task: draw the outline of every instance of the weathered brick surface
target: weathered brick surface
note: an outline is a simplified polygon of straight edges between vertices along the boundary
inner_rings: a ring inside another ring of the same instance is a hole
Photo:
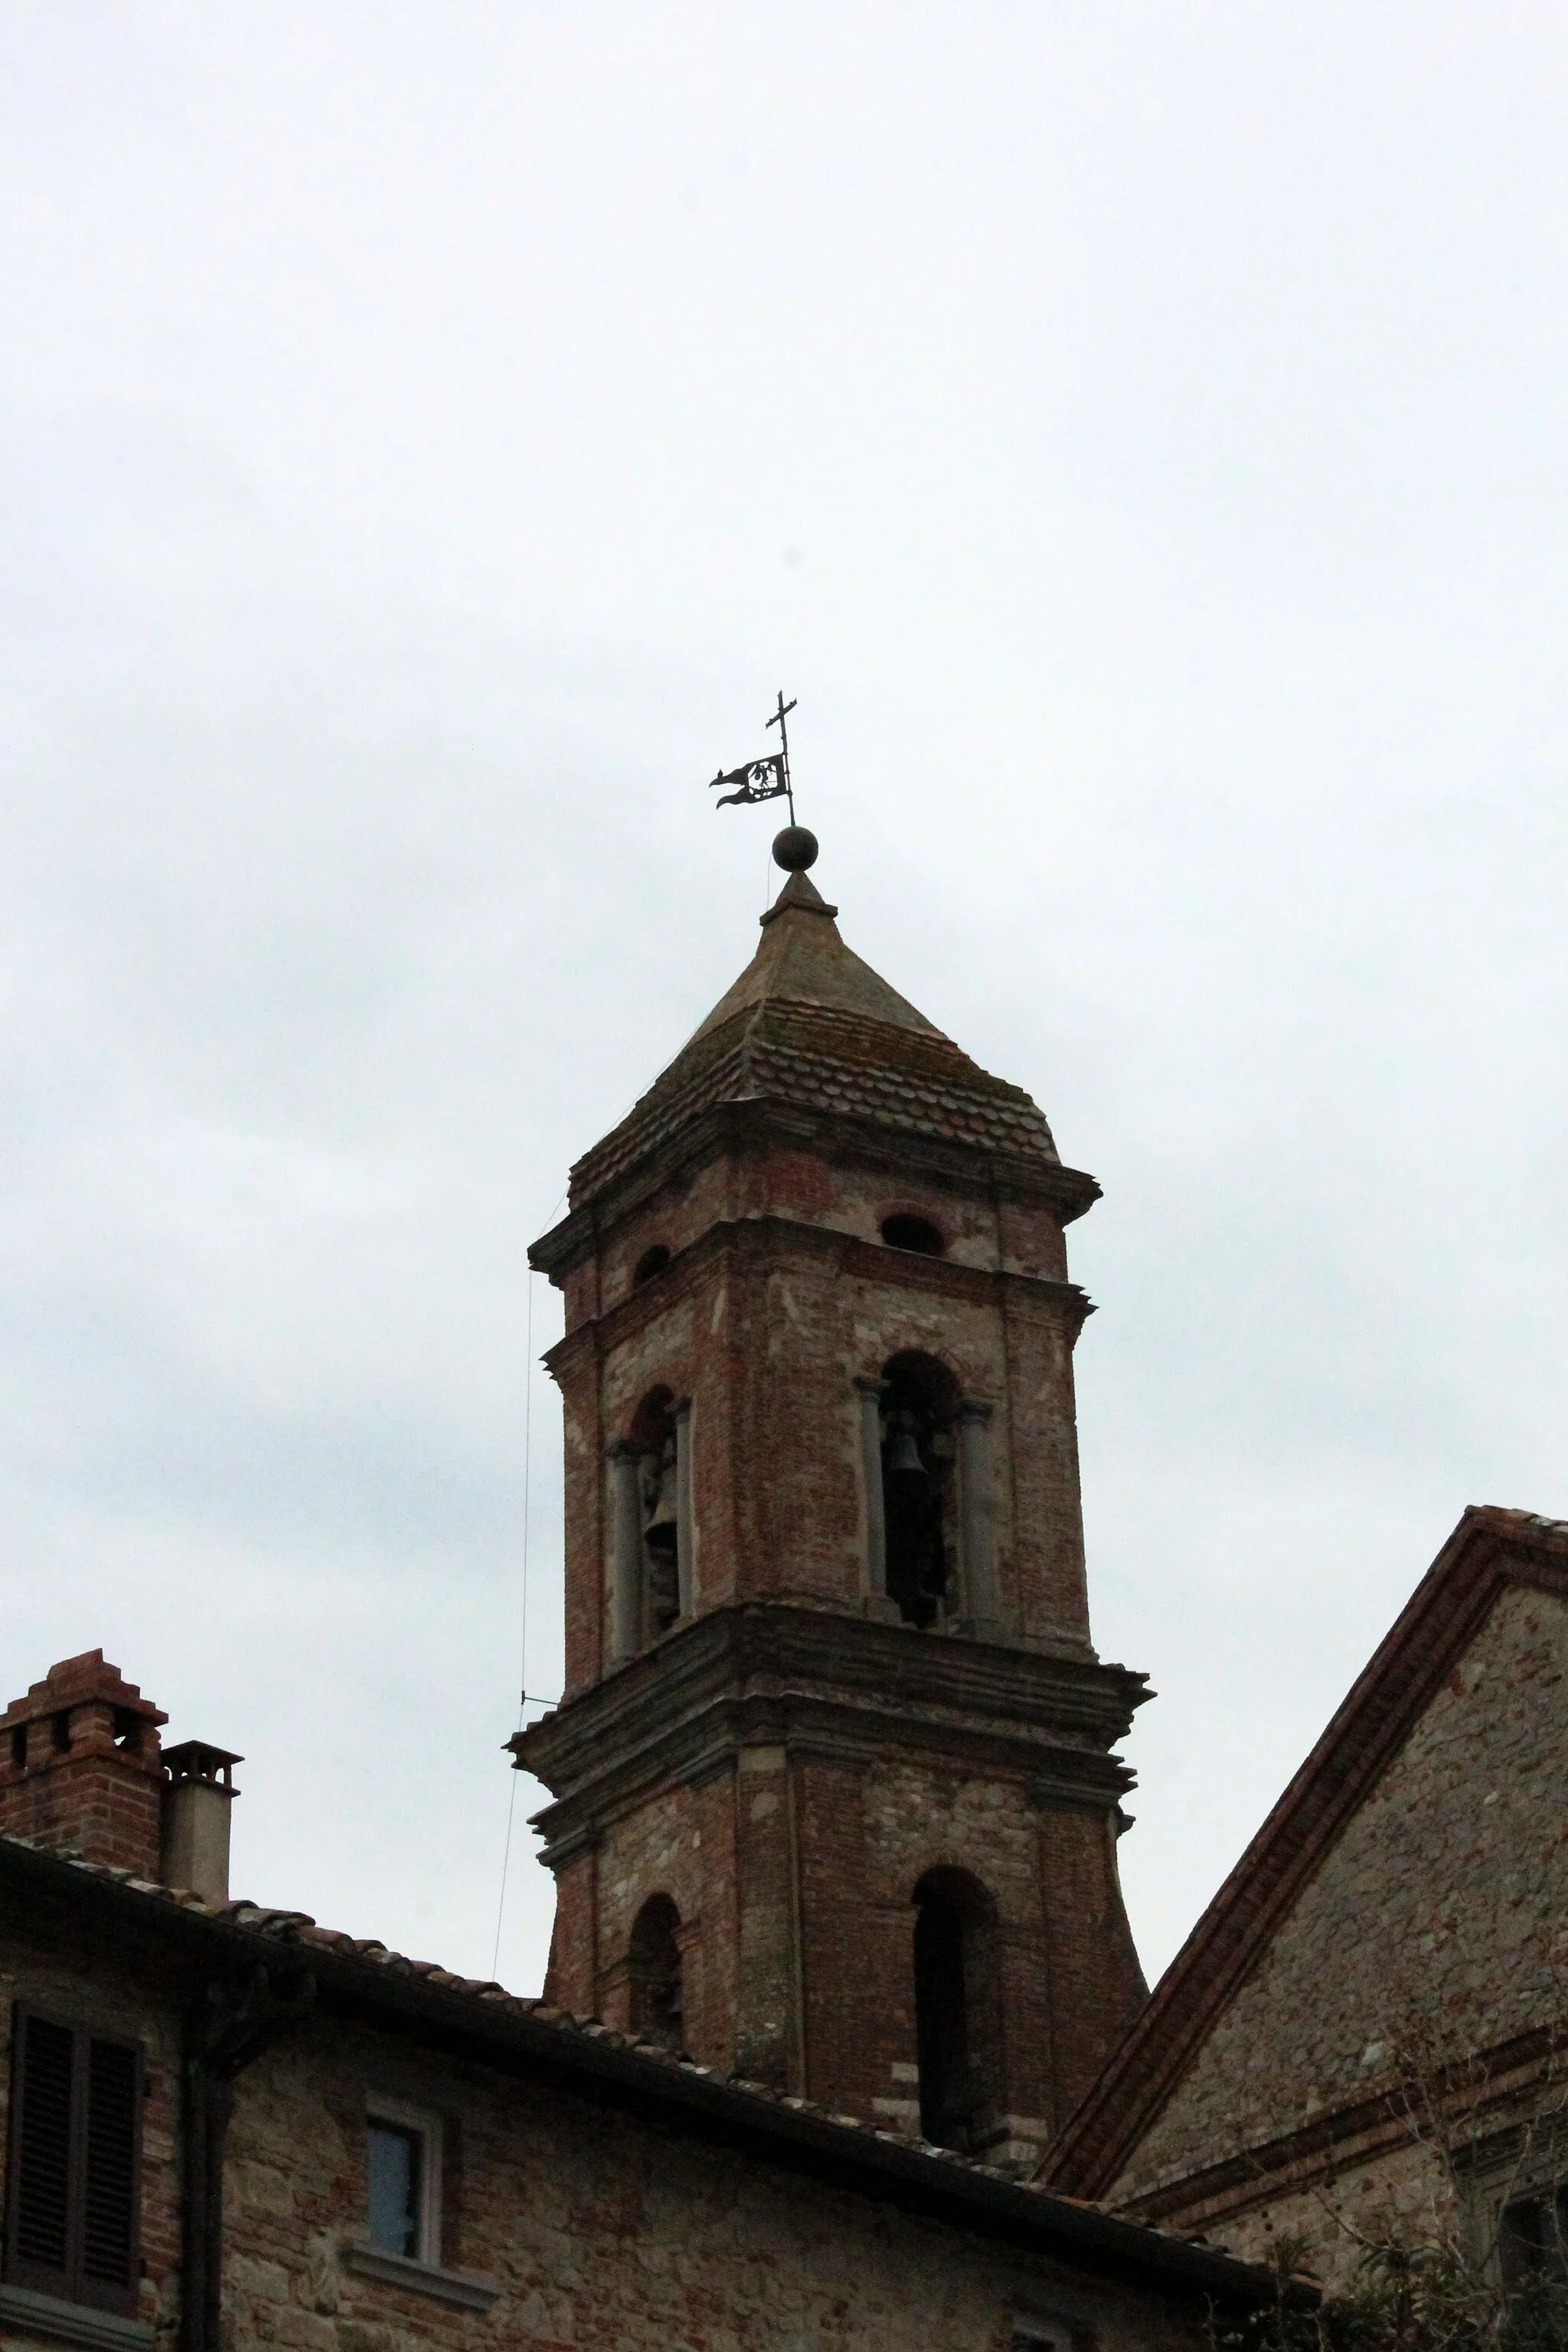
[[[857,1609],[865,1596],[866,1515],[857,1376],[876,1376],[894,1353],[916,1349],[948,1365],[962,1393],[992,1406],[993,1517],[1005,1622],[1022,1638],[1088,1641],[1088,1621],[1071,1355],[1084,1305],[1068,1285],[1000,1273],[991,1268],[921,1260],[858,1236],[908,1201],[908,1187],[863,1177],[839,1189],[862,1195],[849,1231],[805,1218],[782,1184],[744,1220],[707,1228],[699,1255],[624,1300],[617,1315],[568,1335],[551,1359],[566,1406],[568,1690],[583,1688],[602,1672],[614,1568],[608,1443],[629,1433],[642,1400],[658,1386],[693,1402],[694,1580],[700,1608],[770,1594]],[[673,1229],[647,1216],[636,1221],[635,1255]]]
[[[159,1727],[168,1719],[95,1650],[58,1663],[0,1717],[0,1834],[25,1837],[46,1847],[79,1852],[89,1860],[132,1870],[151,1880],[159,1873],[162,1822],[162,1775]]]
[[[551,1359],[566,1412],[567,1701],[518,1747],[559,1801],[542,1819],[563,1883],[551,1985],[612,2018],[626,2013],[630,1925],[651,1895],[668,1895],[683,1923],[687,2045],[703,2060],[907,2128],[919,2115],[911,1944],[916,1882],[931,1866],[963,1869],[995,1909],[1012,2162],[1061,2122],[1144,1996],[1114,1869],[1115,1805],[1125,1778],[1104,1756],[1125,1723],[1107,1687],[1002,1705],[982,1694],[960,1652],[974,1636],[1098,1672],[1089,1642],[1071,1359],[1089,1303],[1068,1280],[1062,1223],[1094,1198],[1091,1181],[1063,1171],[1040,1114],[1005,1087],[954,1126],[945,1094],[920,1133],[921,1087],[942,1087],[964,1058],[850,958],[820,908],[783,913],[742,990],[797,988],[806,1010],[779,1016],[850,1057],[816,1102],[791,1086],[771,1101],[766,1057],[728,1104],[668,1076],[614,1140],[574,1171],[572,1215],[539,1249],[566,1294],[566,1332]],[[773,1675],[760,1654],[746,1682],[684,1696],[694,1629],[722,1610],[777,1608],[884,1623],[898,1612],[872,1574],[869,1525],[881,1506],[880,1469],[867,1469],[863,1385],[909,1351],[942,1365],[956,1398],[983,1408],[990,1463],[985,1499],[996,1591],[979,1610],[965,1584],[957,1429],[948,1504],[957,1586],[931,1632],[898,1625],[882,1690],[837,1688],[831,1644]],[[689,1405],[690,1615],[629,1666],[609,1667],[616,1570],[614,1443],[630,1440],[654,1391]],[[921,1217],[942,1236],[939,1256],[887,1246],[882,1227],[893,1215]],[[942,1690],[904,1688],[909,1652],[937,1644]],[[639,1286],[635,1273],[655,1247],[668,1263]],[[877,1103],[904,1105],[879,1137]],[[636,1697],[599,1705],[605,1679]]]
[[[1401,2067],[1504,2045],[1563,2018],[1568,1982],[1568,1744],[1563,1736],[1568,1609],[1559,1593],[1514,1583],[1502,1589],[1485,1622],[1298,1899],[1114,2185],[1113,2202],[1152,2205],[1185,2225],[1205,2225],[1243,2252],[1286,2230],[1350,2250],[1328,2224],[1329,2205],[1423,2212],[1442,2183],[1385,2105]],[[1219,2184],[1199,2178],[1240,2152],[1239,2173]],[[1510,2105],[1528,2112],[1528,2081]]]

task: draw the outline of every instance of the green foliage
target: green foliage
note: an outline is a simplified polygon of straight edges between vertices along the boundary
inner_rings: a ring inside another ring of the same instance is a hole
[[[1546,2269],[1537,2269],[1507,2288],[1488,2272],[1479,2276],[1447,2245],[1392,2239],[1364,2246],[1356,2270],[1346,2286],[1319,2297],[1312,2292],[1305,2243],[1280,2243],[1273,2263],[1277,2287],[1271,2300],[1245,2320],[1210,2325],[1214,2352],[1568,2352],[1568,2289]]]

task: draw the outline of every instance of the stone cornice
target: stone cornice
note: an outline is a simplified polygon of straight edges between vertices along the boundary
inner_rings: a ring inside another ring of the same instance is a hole
[[[616,1812],[663,1782],[697,1777],[748,1745],[774,1745],[868,1763],[889,1757],[1009,1774],[1029,1784],[1041,1802],[1073,1801],[1112,1809],[1133,1780],[1128,1768],[1107,1751],[1128,1730],[1133,1708],[1147,1696],[1146,1677],[1084,1657],[1022,1650],[785,1604],[743,1603],[708,1612],[527,1728],[510,1743],[520,1765],[542,1780],[557,1800],[538,1817],[551,1841],[574,1837],[591,1820]]]
[[[1084,1172],[988,1147],[881,1127],[863,1118],[756,1099],[712,1105],[620,1177],[584,1201],[530,1247],[530,1265],[557,1280],[598,1249],[664,1185],[728,1152],[754,1154],[772,1147],[809,1150],[833,1164],[875,1169],[892,1174],[929,1176],[983,1197],[1048,1206],[1064,1224],[1082,1215],[1101,1194],[1097,1180]]]

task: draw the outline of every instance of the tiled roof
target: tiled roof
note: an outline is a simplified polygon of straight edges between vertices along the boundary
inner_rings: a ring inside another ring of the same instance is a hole
[[[1039,2228],[1080,2238],[1095,2262],[1120,2261],[1154,2273],[1184,2273],[1186,2282],[1245,2303],[1275,2292],[1273,2275],[1237,2260],[1204,2240],[1114,2216],[1080,2198],[1005,2176],[958,2151],[942,2148],[738,2076],[722,2077],[689,2059],[525,1996],[516,1995],[493,1979],[476,1979],[395,1951],[380,1941],[319,1926],[310,1915],[240,1899],[216,1906],[193,1893],[139,1878],[131,1871],[42,1848],[31,1840],[0,1834],[0,1864],[9,1850],[142,1899],[166,1912],[191,1915],[292,1951],[370,1965],[393,1979],[473,2001],[486,2015],[515,2018],[562,2037],[563,2059],[573,2044],[619,2053],[618,2065],[647,2066],[647,2087],[683,2078],[744,2103],[763,2127],[771,2111],[782,2134],[795,2117],[821,2131],[848,2135],[840,2145],[847,2156],[858,2143],[872,2167],[929,2162],[938,2177],[951,2175],[969,2202],[1020,2200]]]
[[[773,1101],[847,1117],[904,1133],[935,1137],[1060,1166],[1045,1115],[1024,1090],[989,1075],[890,989],[843,944],[828,908],[802,876],[793,877],[769,918],[757,957],[681,1052],[616,1129],[580,1160],[572,1171],[571,1200],[574,1208],[712,1107],[727,1102]]]

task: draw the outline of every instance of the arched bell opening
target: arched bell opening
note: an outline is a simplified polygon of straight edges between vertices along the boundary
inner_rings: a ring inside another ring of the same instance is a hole
[[[971,2151],[983,2148],[996,2134],[1002,2109],[1002,2041],[998,1938],[995,1906],[984,1887],[966,1872],[943,1866],[928,1872],[916,1885],[913,1954],[921,2136],[933,2145]]]
[[[677,1425],[674,1397],[667,1387],[658,1387],[642,1401],[632,1425],[629,1441],[637,1455],[643,1599],[643,1639],[656,1641],[680,1615],[679,1567],[679,1517]]]
[[[881,1460],[886,1590],[905,1622],[923,1628],[947,1615],[956,1587],[955,1430],[961,1397],[953,1375],[933,1357],[908,1350],[890,1359],[881,1374]]]
[[[681,2050],[684,2039],[681,1955],[678,1937],[679,1913],[672,1899],[662,1893],[648,1898],[636,1916],[629,1941],[630,2020],[634,2035],[671,2050]]]

